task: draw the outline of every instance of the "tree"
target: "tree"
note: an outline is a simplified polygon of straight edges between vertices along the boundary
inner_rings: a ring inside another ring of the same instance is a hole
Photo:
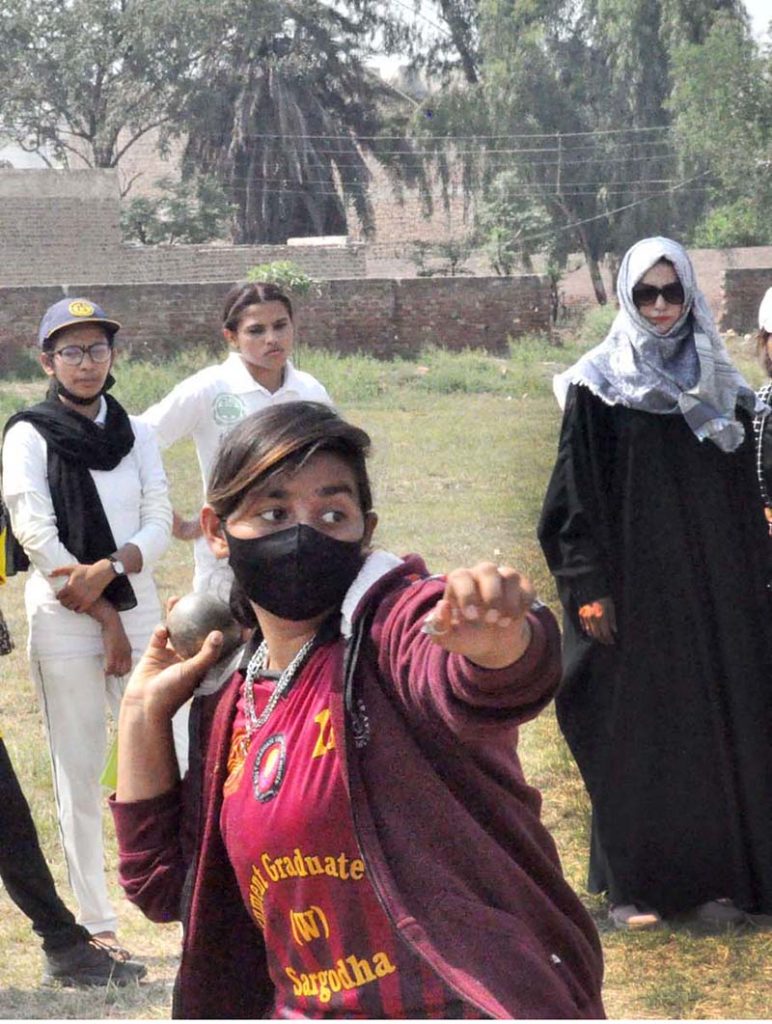
[[[194,176],[182,181],[176,181],[168,177],[159,179],[155,183],[160,192],[152,196],[137,197],[123,205],[121,223],[124,238],[146,244],[199,244],[223,237],[227,232],[227,225],[231,215],[231,205],[218,182],[206,176]]]
[[[478,0],[477,14],[479,82],[455,82],[434,99],[431,129],[417,116],[413,129],[423,136],[445,178],[453,155],[463,160],[466,192],[489,196],[505,177],[511,220],[499,225],[499,242],[503,228],[510,225],[513,246],[547,253],[552,264],[563,265],[568,253],[580,248],[585,257],[599,303],[608,299],[599,266],[607,258],[613,266],[633,241],[645,234],[664,233],[686,234],[700,216],[705,200],[705,171],[673,144],[667,101],[672,88],[674,47],[686,40],[703,46],[718,15],[742,26],[748,20],[737,0],[709,3],[702,0],[610,0]],[[530,204],[535,217],[546,214],[550,223],[524,231],[524,211]]]
[[[670,102],[679,146],[685,157],[704,169],[710,180],[709,206],[693,233],[695,245],[719,246],[768,244],[772,238],[769,216],[772,203],[772,61],[759,52],[746,26],[736,20],[721,16],[701,44],[685,42],[676,50],[674,64],[674,87]]]
[[[371,233],[373,220],[366,153],[388,160],[396,174],[400,149],[383,138],[384,107],[395,117],[393,94],[364,64],[367,34],[374,24],[371,13],[358,16],[356,3],[348,13],[316,0],[230,0],[221,9],[232,28],[203,63],[199,88],[192,94],[184,115],[188,139],[183,166],[215,175],[233,197],[236,210],[232,232],[236,242],[283,242],[292,235],[346,234],[346,204],[351,204],[366,234]]]
[[[150,131],[167,126],[179,117],[186,92],[200,55],[211,43],[210,18],[203,0],[5,0],[0,10],[0,47],[5,65],[0,83],[0,107],[3,133],[27,151],[38,153],[47,163],[68,166],[79,160],[92,167],[115,167],[129,148]]]
[[[465,81],[471,86],[479,82],[479,0],[436,0],[438,13],[441,23],[440,30],[418,56],[418,61],[432,74],[439,74],[446,80],[457,71],[461,72]]]
[[[545,246],[540,240],[549,229],[550,219],[547,211],[522,190],[520,177],[516,171],[504,170],[495,175],[489,183],[479,208],[477,218],[481,236],[484,240],[491,264],[498,275],[509,275],[521,266],[529,272],[533,270],[532,256]]]

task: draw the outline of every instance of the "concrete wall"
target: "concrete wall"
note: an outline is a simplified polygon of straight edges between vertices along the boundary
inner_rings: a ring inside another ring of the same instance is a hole
[[[305,298],[297,315],[301,342],[343,353],[361,351],[382,358],[416,353],[429,342],[452,349],[475,347],[504,352],[509,336],[550,332],[548,290],[546,279],[534,276],[517,278],[459,278],[396,280],[355,279],[327,281],[318,294]],[[118,338],[134,355],[164,357],[182,346],[209,346],[221,353],[220,311],[225,289],[221,283],[200,284],[80,285],[70,287],[69,295],[84,294],[98,302],[124,326]],[[46,307],[63,296],[62,289],[54,287],[0,288],[0,373],[11,365],[20,348],[34,343],[39,321]]]
[[[758,326],[758,311],[760,303],[767,289],[772,287],[772,259],[770,264],[763,268],[727,269],[723,275],[723,298],[720,323],[723,330],[731,329],[739,333],[747,333],[755,331]]]

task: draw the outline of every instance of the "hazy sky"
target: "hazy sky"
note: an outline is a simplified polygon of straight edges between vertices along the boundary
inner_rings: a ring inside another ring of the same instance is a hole
[[[772,11],[769,0],[744,0],[747,9],[753,21],[754,34],[758,37],[763,37],[767,35],[768,27],[771,20],[772,22]]]

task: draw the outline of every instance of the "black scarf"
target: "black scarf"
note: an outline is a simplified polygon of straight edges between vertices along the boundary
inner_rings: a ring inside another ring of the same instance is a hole
[[[127,413],[115,399],[106,394],[107,412],[105,424],[101,427],[88,417],[70,408],[51,394],[46,400],[11,417],[5,425],[4,435],[16,422],[30,422],[47,443],[47,474],[60,541],[82,564],[92,564],[116,551],[115,540],[89,469],[111,471],[130,452],[134,444],[134,435]],[[118,576],[104,589],[103,596],[120,612],[136,607],[138,602],[127,576]],[[28,569],[29,561],[14,538],[12,554],[13,571]]]

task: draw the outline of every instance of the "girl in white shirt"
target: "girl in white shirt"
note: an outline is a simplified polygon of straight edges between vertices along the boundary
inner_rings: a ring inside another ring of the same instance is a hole
[[[39,330],[40,362],[52,384],[46,401],[13,416],[6,427],[2,456],[3,494],[21,560],[28,559],[30,569],[25,588],[31,672],[45,722],[53,768],[56,803],[70,882],[79,904],[79,921],[94,935],[117,948],[115,912],[108,897],[103,863],[101,774],[106,752],[106,704],[115,718],[131,665],[139,658],[161,614],[151,569],[169,543],[172,513],[159,449],[151,430],[128,415],[114,399],[104,394],[112,382],[113,336],[120,326],[88,299],[62,299],[47,310]]]
[[[272,283],[236,284],[225,296],[222,333],[232,351],[224,362],[205,368],[180,383],[162,400],[148,409],[139,419],[153,428],[161,447],[166,448],[182,438],[191,437],[195,444],[202,480],[202,504],[209,477],[221,439],[244,417],[269,405],[308,399],[332,406],[327,390],[310,374],[297,370],[290,361],[294,339],[293,309],[289,297]],[[181,539],[195,540],[193,590],[211,592],[228,602],[233,578],[229,568],[214,558],[200,530],[198,519],[185,521],[175,514],[174,535]]]

